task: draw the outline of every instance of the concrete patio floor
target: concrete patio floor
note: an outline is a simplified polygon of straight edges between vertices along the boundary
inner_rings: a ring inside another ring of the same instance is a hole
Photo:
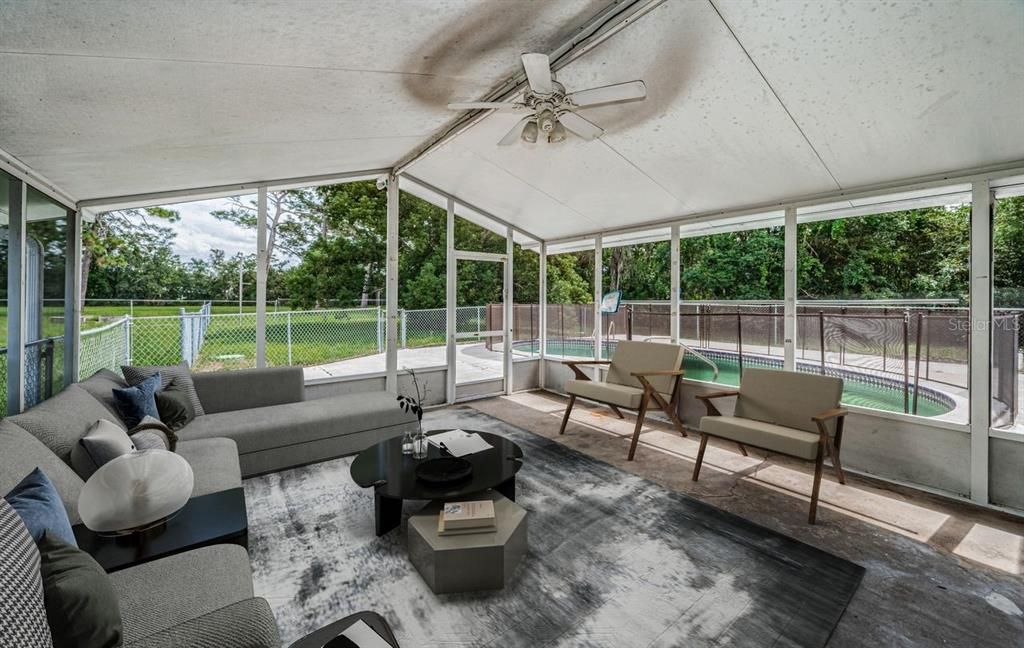
[[[803,462],[753,451],[745,458],[734,447],[710,441],[699,483],[690,479],[699,439],[695,434],[684,439],[668,425],[649,419],[643,428],[635,462],[625,461],[635,418],[617,419],[608,409],[578,402],[564,436],[557,434],[566,399],[547,392],[538,391],[475,401],[468,406],[559,442],[669,488],[686,493],[755,522],[858,563],[868,571],[828,644],[831,648],[874,646],[949,646],[1005,648],[1022,645],[1024,629],[1024,519],[848,473],[846,486],[842,486],[827,472],[823,482],[817,525],[806,524],[812,466]]]
[[[501,378],[503,371],[503,358],[500,346],[495,346],[495,350],[488,350],[483,343],[456,345],[456,371],[458,383],[497,378]],[[351,376],[385,372],[386,355],[382,353],[304,368],[305,380],[311,380],[341,376]],[[398,369],[410,368],[414,369],[432,367],[446,366],[446,346],[434,346],[419,348],[400,349],[398,353]]]

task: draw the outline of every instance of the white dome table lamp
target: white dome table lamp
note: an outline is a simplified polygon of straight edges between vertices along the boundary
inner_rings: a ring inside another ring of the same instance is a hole
[[[133,452],[113,459],[98,469],[85,484],[79,499],[79,514],[85,526],[97,534],[110,535],[125,535],[144,531],[160,525],[183,508],[191,496],[194,485],[194,474],[188,462],[179,455],[169,451],[156,449]]]

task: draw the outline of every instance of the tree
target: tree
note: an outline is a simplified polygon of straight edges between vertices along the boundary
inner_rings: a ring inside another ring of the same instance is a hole
[[[117,210],[98,214],[92,223],[83,223],[83,239],[80,298],[83,304],[89,289],[90,277],[94,268],[102,270],[107,269],[113,272],[130,267],[130,263],[145,259],[153,260],[167,255],[175,233],[164,224],[181,220],[177,211],[161,207],[153,208]],[[104,295],[110,297],[108,289]]]
[[[308,189],[267,192],[267,271],[273,265],[276,253],[281,251],[292,257],[300,257],[313,239],[326,237],[328,225],[325,215],[319,208],[316,191]],[[215,218],[257,231],[257,200],[246,197],[230,197],[231,208],[210,212]]]

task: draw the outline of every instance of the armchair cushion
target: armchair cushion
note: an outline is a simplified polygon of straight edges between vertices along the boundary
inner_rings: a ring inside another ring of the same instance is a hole
[[[842,379],[820,375],[767,369],[749,368],[744,371],[734,413],[738,417],[747,418],[814,433],[817,439],[818,428],[813,418],[823,412],[839,407],[843,386]]]
[[[641,388],[608,383],[580,380],[568,380],[565,385],[566,392],[576,396],[629,409],[639,409],[643,390]]]
[[[672,370],[679,369],[683,360],[684,348],[676,344],[633,341],[618,341],[606,379],[607,383],[637,388],[642,391],[642,383],[631,373],[638,372]],[[671,394],[676,376],[652,376],[648,379],[653,388],[663,394]]]
[[[817,456],[820,438],[819,434],[756,420],[731,416],[706,416],[701,418],[700,425],[701,431],[714,436],[788,455],[814,461]]]

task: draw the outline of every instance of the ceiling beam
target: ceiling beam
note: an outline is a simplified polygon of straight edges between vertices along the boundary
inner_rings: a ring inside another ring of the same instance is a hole
[[[605,235],[624,234],[659,227],[682,226],[693,223],[706,222],[792,208],[808,207],[843,200],[856,200],[882,196],[888,194],[943,187],[948,185],[969,183],[980,180],[992,180],[1024,174],[1024,159],[1012,162],[952,172],[948,172],[877,184],[809,195],[730,209],[709,211],[654,220],[623,227],[589,231],[570,236],[548,239],[548,246],[590,239],[599,234]]]
[[[161,205],[231,196],[256,192],[261,188],[274,189],[278,190],[366,180],[388,175],[390,169],[380,168],[331,174],[286,178],[271,180],[173,190],[89,199],[78,201],[77,208],[97,212]]]
[[[485,210],[465,201],[450,193],[425,181],[421,180],[414,176],[405,172],[402,176],[415,184],[419,185],[424,188],[445,198],[453,200],[456,204],[460,204],[472,210],[502,226],[511,229],[515,232],[532,239],[540,243],[543,239],[528,231],[503,219],[496,216]]]
[[[616,0],[573,32],[571,36],[548,53],[552,71],[556,71],[572,62],[664,2],[666,0]],[[479,110],[465,113],[454,119],[404,157],[397,161],[394,166],[396,174],[401,174],[422,158],[467,130],[490,114],[490,110]],[[527,84],[526,74],[517,63],[518,71],[489,93],[477,100],[486,102],[505,101],[519,93]]]
[[[36,172],[28,165],[4,150],[0,148],[0,169],[46,195],[66,208],[72,210],[76,208],[76,202],[75,198],[63,190],[44,176]]]

